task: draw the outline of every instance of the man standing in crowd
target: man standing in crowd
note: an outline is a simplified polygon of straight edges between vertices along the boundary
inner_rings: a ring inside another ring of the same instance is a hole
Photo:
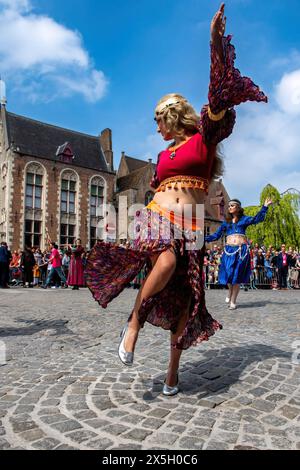
[[[283,243],[281,247],[281,251],[278,255],[277,262],[278,273],[279,279],[279,288],[282,289],[287,289],[287,283],[288,269],[291,261],[290,257],[288,253],[286,253],[286,247]]]

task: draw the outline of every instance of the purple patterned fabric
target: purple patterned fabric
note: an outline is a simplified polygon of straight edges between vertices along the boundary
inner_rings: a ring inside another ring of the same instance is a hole
[[[250,78],[242,76],[239,70],[234,67],[234,63],[236,56],[234,47],[231,43],[232,36],[222,37],[223,45],[223,51],[224,61],[220,63],[217,52],[213,44],[211,42],[211,58],[210,81],[208,97],[210,109],[215,115],[221,111],[227,109],[225,116],[219,121],[212,121],[208,116],[207,110],[208,104],[203,107],[201,113],[201,130],[205,143],[215,145],[229,136],[232,132],[236,116],[233,106],[238,105],[243,102],[250,101],[263,102],[267,102],[267,97]]]
[[[150,257],[173,247],[177,261],[175,272],[163,290],[142,302],[138,315],[141,326],[147,321],[152,324],[171,331],[175,333],[181,316],[188,306],[190,300],[189,316],[182,335],[173,346],[178,349],[185,349],[207,339],[222,327],[208,312],[205,305],[204,280],[202,275],[204,254],[204,248],[187,250],[186,243],[193,243],[194,233],[188,230],[183,231],[164,217],[156,214],[153,218],[153,212],[149,209],[145,208],[141,213],[137,224],[138,238],[132,242],[132,246],[126,249],[110,243],[98,242],[89,254],[86,271],[87,284],[95,299],[102,307],[106,308],[108,303],[119,294],[138,273],[147,262],[150,267]],[[181,239],[174,238],[179,232],[183,235]]]

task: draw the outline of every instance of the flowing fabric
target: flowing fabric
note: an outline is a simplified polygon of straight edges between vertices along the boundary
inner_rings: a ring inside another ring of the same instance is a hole
[[[141,327],[147,321],[153,325],[162,327],[175,333],[181,316],[188,309],[189,315],[182,334],[173,346],[178,349],[185,349],[207,339],[223,326],[213,319],[206,309],[203,276],[204,247],[197,249],[196,232],[188,229],[184,230],[179,225],[175,224],[166,217],[158,212],[151,209],[152,204],[137,214],[136,227],[137,237],[132,243],[130,248],[125,249],[111,243],[98,242],[89,254],[87,263],[86,276],[87,284],[95,299],[103,308],[114,298],[132,281],[146,263],[149,272],[151,268],[150,257],[172,248],[176,255],[176,269],[166,286],[159,292],[153,296],[143,301],[138,313],[138,317]]]
[[[199,247],[195,239],[194,224],[192,220],[189,228],[183,228],[176,218],[171,219],[162,209],[158,210],[153,204],[140,212],[140,220],[136,227],[140,235],[133,240],[130,247],[124,248],[111,243],[98,242],[89,254],[86,271],[87,284],[96,300],[103,308],[114,298],[133,280],[145,264],[149,267],[153,256],[169,249],[175,250],[177,263],[175,271],[165,288],[150,298],[144,299],[138,313],[138,318],[141,325],[146,321],[175,333],[182,314],[188,309],[189,315],[182,334],[173,346],[179,349],[185,349],[209,338],[217,330],[221,328],[220,323],[213,319],[206,309],[205,302],[203,274],[204,246]],[[235,111],[232,107],[248,100],[257,101],[267,101],[267,96],[247,77],[241,76],[239,70],[234,67],[235,52],[230,36],[222,38],[224,59],[221,63],[215,48],[211,43],[211,59],[210,82],[208,99],[211,112],[216,114],[223,110],[227,110],[222,120],[216,121],[210,120],[207,105],[202,108],[199,129],[206,146],[214,146],[231,134],[235,121]],[[156,170],[150,183],[151,187],[157,189],[160,183]],[[157,167],[160,165],[158,155]]]

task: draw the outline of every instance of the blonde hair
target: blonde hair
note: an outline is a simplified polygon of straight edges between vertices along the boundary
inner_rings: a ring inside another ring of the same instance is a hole
[[[195,133],[200,131],[200,124],[201,120],[200,115],[198,115],[191,104],[182,95],[174,93],[166,95],[160,99],[155,109],[155,119],[163,119],[165,125],[168,131],[174,135],[182,136],[188,132]],[[211,179],[217,179],[223,175],[223,163],[222,154],[219,146],[211,145],[207,145],[210,158],[213,158],[213,164],[211,172]]]
[[[194,133],[199,131],[200,120],[200,116],[196,114],[195,110],[192,106],[182,95],[172,93],[166,95],[160,99],[156,107],[155,112],[156,118],[162,118],[169,132],[175,135],[182,135],[189,131]]]

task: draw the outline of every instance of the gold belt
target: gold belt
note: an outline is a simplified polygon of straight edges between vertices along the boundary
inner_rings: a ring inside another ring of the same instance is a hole
[[[174,189],[178,189],[178,183],[181,183],[181,188],[190,188],[204,190],[208,194],[209,180],[198,176],[194,176],[178,175],[179,176],[174,176],[163,180],[158,187],[155,192],[165,191],[167,187],[168,188],[172,188],[172,183],[174,183]]]

